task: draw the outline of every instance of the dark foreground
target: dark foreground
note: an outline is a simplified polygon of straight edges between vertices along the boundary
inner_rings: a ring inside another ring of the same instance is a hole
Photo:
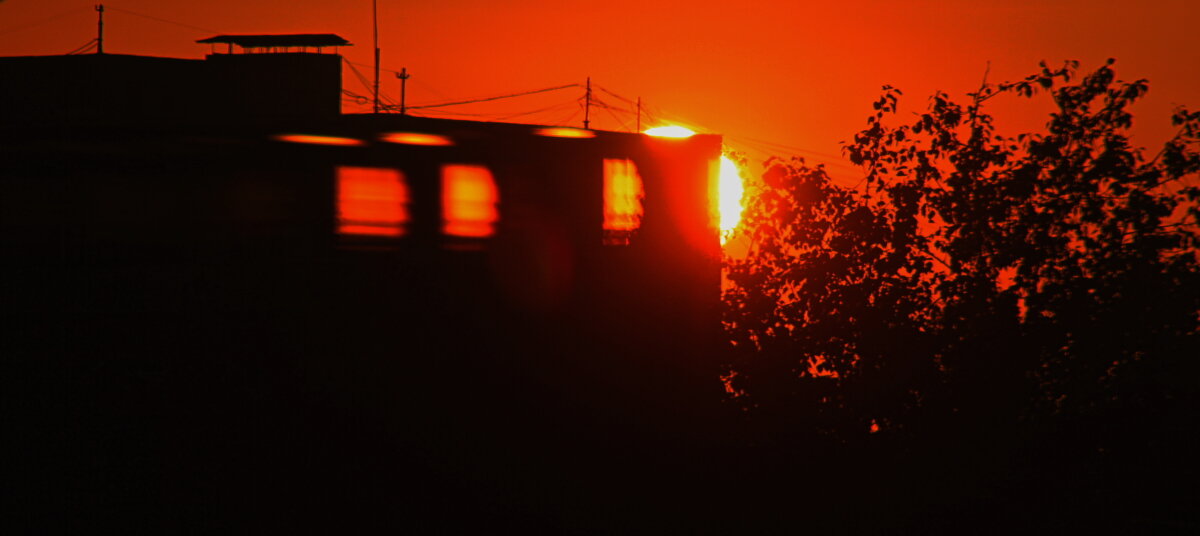
[[[1193,534],[1200,525],[1193,440],[1182,422],[1157,423],[1158,437],[1131,437],[1123,451],[1088,452],[1072,429],[1030,430],[1022,437],[998,437],[983,429],[915,443],[879,437],[854,445],[780,439],[782,430],[767,430],[710,399],[688,400],[704,390],[652,367],[579,347],[590,334],[550,333],[538,340],[501,340],[504,333],[458,333],[444,326],[462,312],[438,311],[418,321],[373,306],[369,312],[253,312],[115,311],[8,315],[5,443],[17,447],[6,465],[7,520],[26,532],[90,532],[110,528],[136,532],[400,530],[414,534],[451,532],[593,534],[662,533],[1043,533],[1060,532]]]
[[[809,434],[803,424],[773,425],[722,401],[720,334],[698,332],[666,281],[613,277],[629,259],[616,255],[584,259],[582,280],[602,282],[575,292],[569,308],[547,309],[501,296],[485,274],[499,262],[485,251],[422,250],[419,263],[404,252],[338,250],[331,254],[263,247],[264,242],[166,242],[160,247],[48,236],[9,241],[0,286],[4,370],[5,520],[21,533],[96,532],[361,531],[593,534],[666,533],[761,534],[790,533],[1117,533],[1196,534],[1200,523],[1193,402],[1113,422],[1066,422],[1001,431],[983,426],[915,437],[875,434],[845,443]],[[1089,447],[1098,430],[1108,434],[1110,451]],[[517,264],[517,274],[538,268]]]

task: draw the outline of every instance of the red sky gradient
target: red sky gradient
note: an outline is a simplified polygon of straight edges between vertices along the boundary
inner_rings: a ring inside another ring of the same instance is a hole
[[[460,100],[582,82],[590,75],[596,85],[631,98],[641,97],[649,110],[703,131],[725,134],[732,147],[747,151],[752,160],[790,151],[829,164],[836,178],[856,181],[858,175],[839,155],[839,144],[863,126],[882,85],[891,84],[905,91],[901,114],[920,109],[931,92],[939,88],[957,97],[977,87],[990,60],[990,81],[1012,80],[1034,72],[1039,60],[1079,59],[1087,70],[1114,56],[1122,79],[1149,78],[1152,91],[1135,110],[1137,143],[1155,146],[1169,135],[1169,113],[1179,103],[1200,109],[1200,48],[1193,27],[1200,18],[1200,1],[1158,0],[1138,4],[1121,0],[1022,0],[771,2],[515,0],[446,0],[435,2],[379,0],[382,64],[385,69],[409,68],[409,105]],[[337,33],[356,45],[342,50],[369,77],[371,58],[371,2],[367,0],[113,0],[106,3],[106,52],[201,59],[210,49],[193,41],[219,33]],[[71,51],[95,36],[93,0],[0,0],[0,55],[53,55]],[[572,89],[448,110],[463,118],[580,126],[583,118],[576,101],[583,89]],[[1018,110],[1016,98],[993,100],[1001,129],[1032,129],[1044,122],[1045,104]],[[624,130],[633,128],[633,116],[592,109],[593,128]],[[384,72],[384,93],[399,100],[399,80]],[[347,71],[346,88],[363,95],[370,93]],[[345,111],[368,111],[350,102]],[[598,93],[609,104],[621,104],[617,99]],[[548,108],[544,113],[513,115]],[[784,146],[772,148],[756,139]]]

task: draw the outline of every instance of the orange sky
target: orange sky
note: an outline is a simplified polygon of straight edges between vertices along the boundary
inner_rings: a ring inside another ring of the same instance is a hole
[[[862,126],[883,83],[902,88],[908,100],[902,114],[918,108],[932,91],[940,88],[958,96],[977,87],[989,60],[993,82],[1017,78],[1034,71],[1039,60],[1079,59],[1085,69],[1115,56],[1120,77],[1150,79],[1152,91],[1135,110],[1139,144],[1158,144],[1168,136],[1170,110],[1180,103],[1200,109],[1200,50],[1192,28],[1200,17],[1200,3],[1195,0],[1153,0],[1137,4],[1122,0],[950,0],[802,2],[798,1],[470,0],[411,1],[379,0],[383,68],[410,70],[408,104],[414,105],[509,93],[592,80],[596,84],[624,96],[643,98],[650,111],[719,134],[757,160],[773,150],[756,139],[792,148],[813,160],[829,162],[837,179],[858,177],[839,155],[839,144]],[[371,64],[371,0],[112,0],[106,3],[106,52],[200,58],[210,49],[193,41],[219,33],[338,33],[357,45],[342,50],[351,62]],[[95,36],[93,0],[0,0],[0,55],[46,55],[67,53]],[[582,122],[576,102],[583,90],[574,89],[450,110],[465,118],[543,123]],[[1019,101],[998,99],[994,105],[1001,127],[1030,129],[1042,124],[1047,105],[1016,107]],[[633,116],[592,109],[593,128],[622,130],[633,127]],[[398,101],[399,81],[385,71],[384,92]],[[361,94],[369,93],[347,72],[346,88]],[[622,104],[614,98],[598,94],[612,105]],[[547,112],[514,116],[547,107]],[[350,103],[345,111],[366,110]]]

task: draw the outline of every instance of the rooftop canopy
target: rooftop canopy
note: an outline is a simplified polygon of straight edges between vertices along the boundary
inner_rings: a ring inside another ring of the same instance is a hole
[[[306,47],[352,46],[343,38],[334,34],[283,34],[281,35],[220,35],[196,41],[202,44],[225,44],[234,45],[244,48]]]

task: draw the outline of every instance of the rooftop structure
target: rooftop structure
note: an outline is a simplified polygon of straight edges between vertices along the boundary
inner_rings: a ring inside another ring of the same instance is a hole
[[[249,52],[262,51],[281,51],[288,52],[297,47],[302,53],[311,47],[319,53],[325,48],[333,47],[352,46],[347,40],[335,34],[275,34],[273,35],[220,35],[196,41],[201,44],[225,44],[229,46],[228,52],[232,52],[232,47],[237,46]]]
[[[85,123],[217,122],[231,124],[290,118],[338,117],[341,106],[341,57],[335,54],[290,53],[286,54],[211,54],[202,60],[111,54],[15,57],[0,57],[0,121],[6,124]]]

